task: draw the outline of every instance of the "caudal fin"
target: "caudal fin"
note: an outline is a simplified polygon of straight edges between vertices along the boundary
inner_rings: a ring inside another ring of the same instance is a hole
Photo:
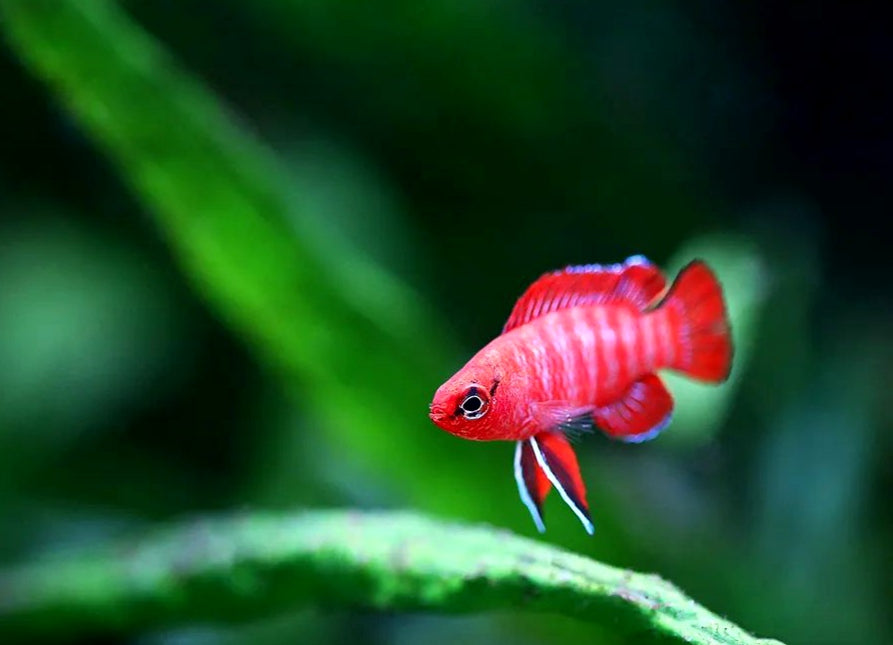
[[[703,261],[695,260],[682,269],[658,309],[667,316],[670,329],[675,330],[675,348],[673,359],[668,367],[680,371],[693,378],[709,382],[721,382],[727,379],[731,368],[732,350],[731,333],[720,284],[714,274]]]

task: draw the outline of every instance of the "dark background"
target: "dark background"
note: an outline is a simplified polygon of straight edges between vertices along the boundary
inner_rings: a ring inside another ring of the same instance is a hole
[[[550,501],[546,538],[620,566],[659,571],[709,607],[760,634],[798,643],[891,643],[891,413],[886,404],[891,372],[890,174],[893,169],[892,39],[880,9],[865,3],[687,3],[506,0],[492,3],[205,2],[124,2],[129,14],[225,102],[242,125],[278,153],[297,191],[318,207],[320,227],[412,286],[460,341],[463,351],[442,368],[444,379],[499,330],[515,298],[538,273],[570,263],[615,262],[638,252],[674,271],[695,254],[708,258],[726,284],[737,344],[735,377],[719,391],[672,380],[679,413],[669,431],[647,446],[618,446],[596,436],[578,447],[596,521],[606,527],[587,542],[557,499]],[[7,47],[0,47],[0,503],[0,553],[6,563],[72,543],[87,543],[197,511],[255,508],[407,506],[387,485],[388,473],[344,469],[336,449],[315,444],[305,401],[286,390],[188,282],[147,214],[114,167]],[[503,614],[469,617],[302,613],[246,627],[198,626],[134,637],[139,643],[329,642],[389,642],[617,642],[571,620]],[[488,477],[471,482],[455,462],[456,486],[471,496],[477,487],[503,486],[512,530],[531,536],[534,529],[512,488],[509,446]],[[420,404],[416,433],[435,433]]]

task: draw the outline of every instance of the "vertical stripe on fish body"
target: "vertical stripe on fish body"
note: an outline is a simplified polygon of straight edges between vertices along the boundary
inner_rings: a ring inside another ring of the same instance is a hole
[[[502,336],[494,348],[512,358],[515,367],[532,374],[530,396],[535,399],[547,401],[562,400],[581,406],[587,405],[602,406],[621,395],[633,381],[648,373],[668,365],[674,353],[672,321],[660,313],[640,313],[625,305],[595,305],[552,312]]]

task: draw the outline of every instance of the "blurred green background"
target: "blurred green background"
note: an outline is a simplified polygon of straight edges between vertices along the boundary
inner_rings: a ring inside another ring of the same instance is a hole
[[[660,572],[709,608],[757,633],[795,643],[892,643],[891,411],[883,405],[893,363],[890,239],[891,91],[883,76],[893,61],[893,46],[873,16],[848,6],[531,0],[351,3],[337,0],[130,2],[121,2],[120,48],[105,57],[83,56],[94,73],[77,81],[119,100],[88,106],[62,81],[63,101],[37,78],[11,19],[0,55],[0,552],[3,564],[97,542],[199,512],[323,507],[410,508],[449,519],[490,522],[531,537],[536,531],[514,488],[511,445],[467,443],[435,429],[425,414],[433,390],[497,332],[519,293],[542,271],[573,263],[615,262],[640,252],[672,272],[696,255],[712,262],[726,287],[736,341],[734,377],[720,389],[668,377],[677,400],[676,421],[656,442],[620,446],[597,434],[579,443],[579,454],[598,531],[590,539],[556,496],[547,502],[547,540],[618,566]],[[96,634],[77,642],[201,645],[216,643],[618,643],[608,630],[552,616],[503,613],[464,617],[304,611],[245,626],[195,625],[125,637]],[[178,81],[159,89],[118,84],[113,68],[145,63]],[[125,143],[141,127],[139,146]]]

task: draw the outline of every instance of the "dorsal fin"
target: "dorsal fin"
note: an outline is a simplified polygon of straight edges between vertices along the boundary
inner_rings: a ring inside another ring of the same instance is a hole
[[[570,266],[564,269],[544,274],[528,288],[516,303],[503,329],[503,333],[548,313],[582,305],[589,305],[613,302],[625,302],[643,311],[665,291],[666,279],[659,269],[642,256],[632,256],[622,264]]]

